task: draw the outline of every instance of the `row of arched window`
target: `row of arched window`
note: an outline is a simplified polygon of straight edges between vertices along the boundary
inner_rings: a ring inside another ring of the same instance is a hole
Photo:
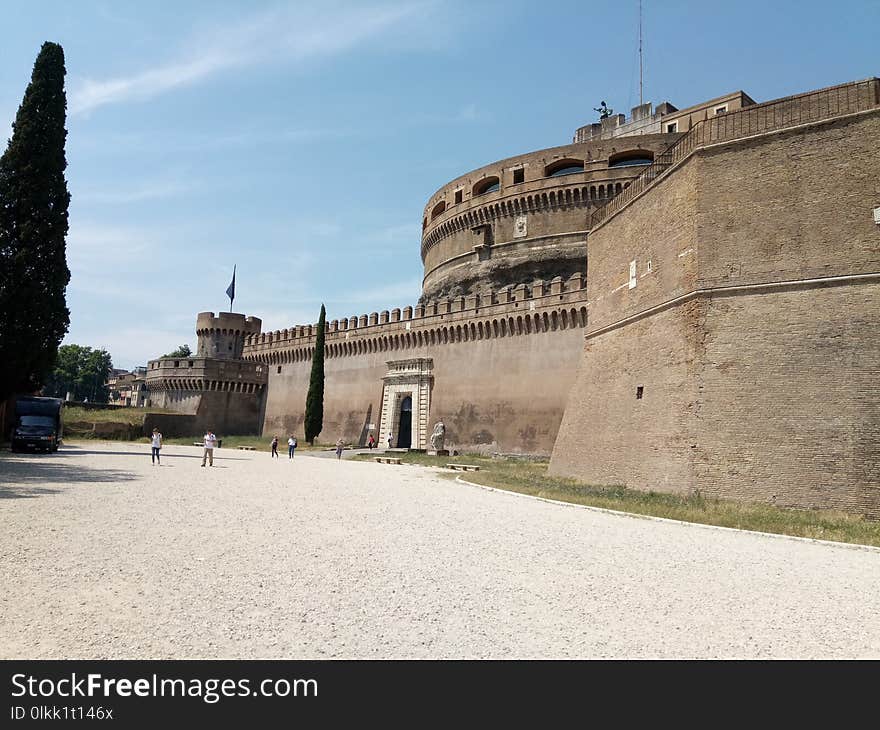
[[[593,201],[608,201],[628,187],[630,182],[621,182],[553,190],[502,201],[475,209],[468,210],[459,215],[444,222],[426,236],[422,244],[422,257],[432,247],[445,238],[460,231],[466,230],[499,217],[562,207],[591,205]],[[423,229],[427,224],[426,219],[423,223]]]
[[[328,344],[324,349],[327,358],[352,356],[389,351],[499,338],[585,327],[587,322],[587,307],[581,307],[538,313],[530,313],[428,329],[382,336]],[[264,362],[274,365],[311,360],[315,347],[303,347],[280,351],[245,354],[245,359]]]
[[[637,149],[617,153],[609,157],[608,168],[614,168],[647,165],[653,163],[654,155],[650,150]],[[544,177],[560,177],[584,172],[586,160],[573,158],[560,159],[546,165],[543,171]],[[471,196],[475,197],[499,190],[501,182],[499,176],[487,176],[476,182],[471,188]],[[448,208],[445,199],[438,202],[431,210],[430,219],[433,220]],[[525,180],[521,168],[514,171],[514,185],[522,184]],[[461,191],[455,191],[455,203],[462,203]],[[423,227],[427,226],[427,218],[423,222]]]

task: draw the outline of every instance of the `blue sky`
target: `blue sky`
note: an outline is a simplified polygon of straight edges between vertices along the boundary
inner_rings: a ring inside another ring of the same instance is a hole
[[[322,300],[331,319],[414,303],[420,292],[419,232],[423,206],[430,194],[450,179],[496,159],[569,142],[576,127],[595,120],[594,106],[603,98],[619,113],[638,103],[637,0],[610,3],[509,1],[341,2],[63,2],[3,0],[4,43],[0,47],[0,128],[5,142],[41,43],[48,39],[64,45],[68,76],[68,182],[72,197],[68,243],[70,328],[66,341],[110,350],[117,367],[132,367],[186,342],[193,345],[196,312],[229,308],[224,292],[237,263],[236,311],[260,316],[266,330],[315,321]],[[645,99],[685,106],[741,88],[759,101],[880,74],[876,35],[880,22],[880,0],[817,2],[697,2],[644,0]]]

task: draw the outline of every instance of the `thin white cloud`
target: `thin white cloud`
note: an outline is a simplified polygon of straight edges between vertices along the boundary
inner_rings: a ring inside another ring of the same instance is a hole
[[[476,104],[472,103],[463,107],[459,112],[456,119],[460,121],[478,121],[481,117]]]
[[[216,28],[191,41],[194,50],[180,59],[132,75],[100,80],[84,79],[71,93],[70,108],[71,114],[84,114],[107,104],[146,100],[169,91],[205,80],[220,72],[283,58],[295,63],[341,54],[411,17],[424,12],[423,3],[413,3],[396,7],[378,6],[325,6],[308,9],[297,6],[266,12],[228,27]]]
[[[380,306],[384,309],[389,309],[393,307],[414,304],[420,295],[422,282],[420,278],[416,277],[368,289],[357,290],[355,294],[348,297],[335,299],[334,302],[349,305],[369,305]],[[346,316],[341,312],[339,316]]]
[[[421,238],[419,223],[405,223],[403,224],[391,225],[377,230],[365,233],[364,237],[369,240],[391,243],[411,241],[419,242]]]
[[[145,183],[128,190],[123,189],[115,190],[88,190],[74,194],[74,198],[77,203],[124,204],[155,200],[167,199],[180,196],[192,191],[195,187],[195,183],[186,183],[176,180]]]
[[[122,251],[134,254],[140,253],[149,246],[149,238],[147,234],[136,228],[98,224],[76,223],[71,226],[67,239],[67,250],[69,264],[80,263],[87,265],[98,259],[106,258],[111,251]]]

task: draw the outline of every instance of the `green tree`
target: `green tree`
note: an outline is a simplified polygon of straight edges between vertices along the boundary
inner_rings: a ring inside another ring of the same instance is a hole
[[[304,422],[305,437],[309,444],[313,445],[316,438],[320,433],[323,427],[324,372],[325,307],[322,303],[318,322],[316,341],[312,361],[309,387],[307,395]]]
[[[64,398],[69,391],[75,400],[80,401],[87,399],[91,402],[106,402],[108,393],[106,383],[112,368],[112,360],[110,354],[104,350],[72,344],[59,347],[55,368],[48,377],[43,392],[48,396]]]
[[[175,350],[170,353],[166,354],[161,357],[165,358],[182,358],[191,357],[192,353],[190,346],[187,344],[182,344]]]
[[[16,392],[32,392],[39,388],[53,369],[59,345],[70,325],[64,292],[71,276],[66,261],[69,195],[65,177],[66,106],[64,53],[59,44],[45,42],[35,62],[32,75],[13,125],[13,135],[0,161],[0,399]]]

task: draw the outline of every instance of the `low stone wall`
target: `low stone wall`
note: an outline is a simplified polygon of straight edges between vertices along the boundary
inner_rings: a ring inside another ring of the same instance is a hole
[[[140,435],[147,436],[151,434],[154,427],[159,429],[164,438],[176,438],[190,436],[198,436],[202,434],[197,416],[184,414],[161,414],[151,413],[146,415],[144,422],[140,429]]]
[[[63,407],[67,408],[70,407],[75,407],[87,410],[98,410],[121,409],[127,408],[127,406],[117,405],[106,403],[73,401],[63,401]]]

